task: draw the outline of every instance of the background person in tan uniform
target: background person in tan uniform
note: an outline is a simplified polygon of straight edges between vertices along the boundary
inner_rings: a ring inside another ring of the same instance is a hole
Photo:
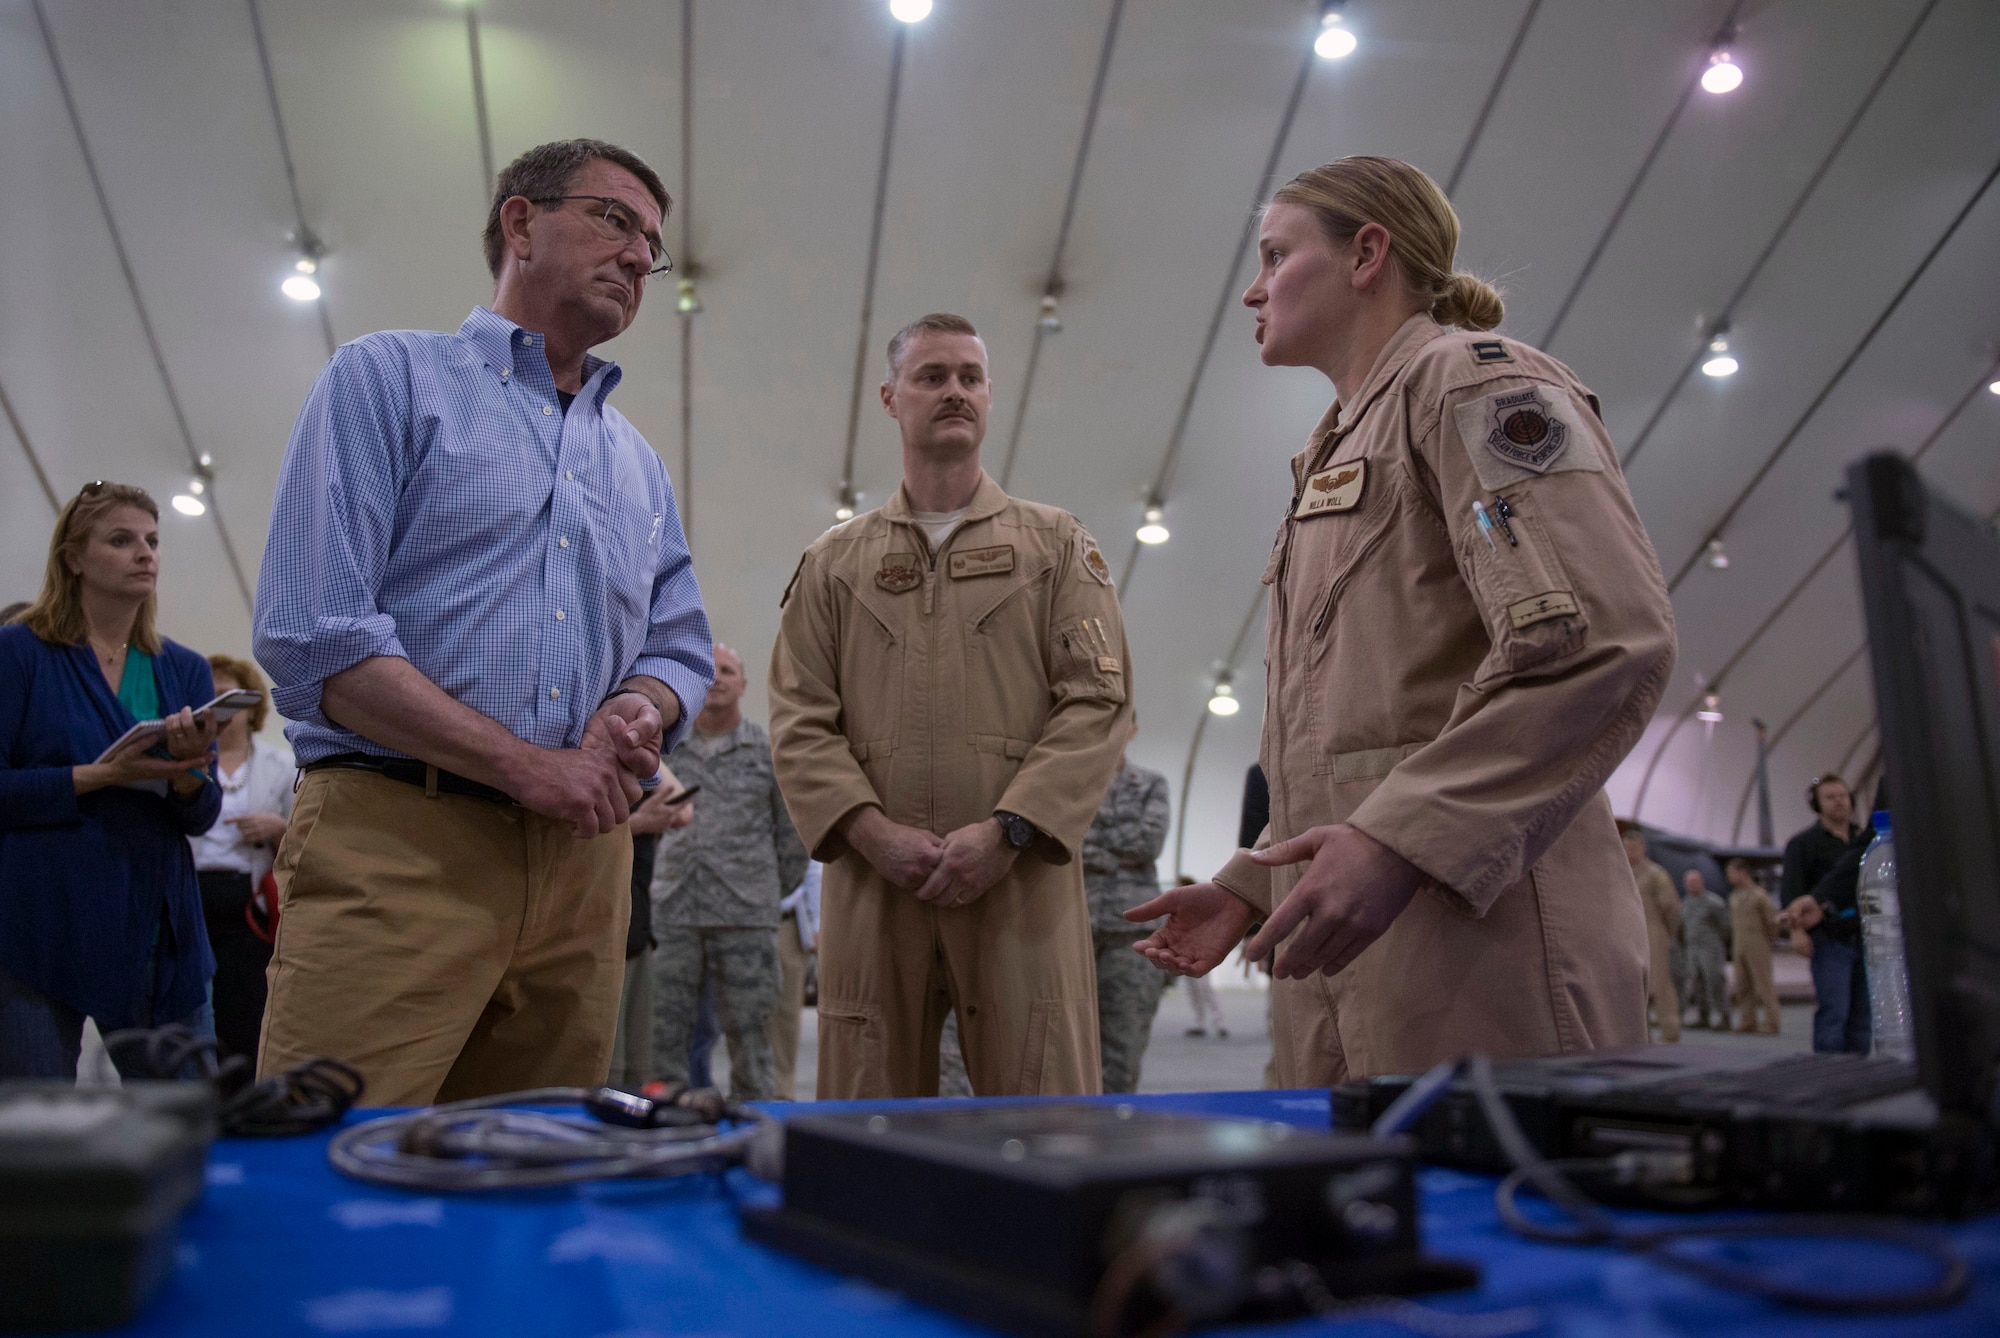
[[[785,596],[769,691],[779,783],[799,832],[824,870],[818,1018],[820,1099],[935,1095],[942,1022],[955,1010],[966,1068],[979,1094],[1097,1092],[1100,1083],[1092,940],[1077,852],[1130,733],[1125,637],[1106,561],[1087,532],[1064,510],[1009,498],[979,465],[990,400],[984,344],[961,316],[927,315],[892,338],[882,401],[901,431],[905,481],[885,506],[830,530],[807,550]]]
[[[1777,1035],[1780,1028],[1780,1015],[1775,986],[1772,951],[1780,927],[1774,899],[1752,876],[1748,861],[1737,856],[1725,863],[1725,876],[1731,889],[1729,899],[1732,930],[1734,976],[1732,1000],[1738,1011],[1735,1031]]]
[[[1649,995],[1654,1018],[1662,1043],[1678,1043],[1682,1024],[1680,996],[1671,967],[1671,953],[1682,929],[1681,901],[1666,870],[1648,858],[1645,836],[1638,827],[1627,827],[1623,834],[1624,846],[1645,914],[1649,953]]]
[[[1439,328],[1491,329],[1503,313],[1490,287],[1451,268],[1459,226],[1441,190],[1417,169],[1387,158],[1349,158],[1302,175],[1277,192],[1261,223],[1259,274],[1247,293],[1265,364],[1316,366],[1340,396],[1293,463],[1293,495],[1264,577],[1271,590],[1263,763],[1271,788],[1270,847],[1234,858],[1214,882],[1173,891],[1129,914],[1136,920],[1170,912],[1169,924],[1139,946],[1164,967],[1198,973],[1216,966],[1255,918],[1269,917],[1245,950],[1275,957],[1274,1037],[1279,1081],[1290,1087],[1414,1069],[1473,1050],[1516,1056],[1645,1043],[1646,943],[1643,912],[1601,786],[1650,718],[1674,659],[1669,595],[1589,393],[1562,364],[1516,341]]]

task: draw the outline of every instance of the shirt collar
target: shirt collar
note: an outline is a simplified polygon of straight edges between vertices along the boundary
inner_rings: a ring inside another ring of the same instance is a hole
[[[459,329],[459,336],[470,343],[488,365],[508,372],[553,394],[554,385],[545,350],[545,335],[526,329],[482,306],[475,308]],[[584,396],[599,410],[609,393],[622,379],[622,368],[614,362],[587,353],[583,364]]]
[[[996,481],[982,470],[979,484],[960,524],[968,524],[997,514],[1005,508],[1009,497]],[[905,489],[900,486],[882,508],[884,517],[893,522],[915,523],[913,511]]]
[[[1314,433],[1315,443],[1323,436],[1344,434],[1352,429],[1374,401],[1396,378],[1420,349],[1443,333],[1443,329],[1424,312],[1410,317],[1395,333],[1384,347],[1358,393],[1350,401],[1337,401],[1329,410]]]

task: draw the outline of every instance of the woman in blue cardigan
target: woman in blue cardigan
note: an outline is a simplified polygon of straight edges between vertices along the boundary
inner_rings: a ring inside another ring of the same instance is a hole
[[[199,1019],[213,968],[187,836],[203,833],[215,820],[222,800],[208,761],[216,730],[213,720],[192,711],[213,696],[210,668],[201,656],[158,635],[155,624],[159,532],[157,506],[142,489],[98,481],[86,486],[57,519],[41,596],[13,625],[0,626],[0,1077],[74,1078],[85,1016],[105,1031]],[[146,718],[166,721],[165,757],[128,750],[104,763],[95,760],[133,724]]]

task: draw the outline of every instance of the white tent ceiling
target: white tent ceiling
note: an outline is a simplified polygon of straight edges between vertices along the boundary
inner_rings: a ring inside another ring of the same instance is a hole
[[[1274,164],[1281,177],[1346,153],[1391,153],[1456,183],[1465,266],[1506,284],[1509,334],[1547,345],[1601,395],[1630,479],[1676,593],[1682,656],[1659,719],[1611,786],[1618,810],[1631,811],[1647,761],[1661,755],[1642,816],[1678,829],[1729,837],[1754,755],[1750,719],[1787,726],[1772,762],[1780,833],[1807,820],[1799,790],[1813,771],[1870,756],[1872,709],[1853,569],[1834,492],[1842,463],[1874,446],[1924,447],[1923,472],[1982,514],[2000,507],[2000,396],[1989,395],[2000,317],[2000,7],[1989,0],[1748,0],[1736,8],[1744,87],[1722,98],[1689,89],[1730,0],[1353,0],[1345,16],[1362,45],[1348,60],[1315,62]],[[217,519],[254,583],[277,465],[293,418],[326,353],[319,309],[279,296],[296,219],[247,0],[39,0],[0,0],[0,380],[21,433],[0,428],[0,597],[27,597],[38,583],[52,511],[30,463],[64,496],[99,475],[181,492],[196,453],[214,457],[210,517],[166,516],[165,629],[202,650],[246,651],[249,623]],[[579,133],[623,142],[651,160],[690,207],[668,233],[678,260],[699,262],[704,312],[684,323],[663,285],[613,353],[628,369],[616,400],[661,452],[689,504],[698,571],[717,630],[760,673],[797,552],[830,522],[841,472],[896,25],[882,0],[694,0],[692,179],[682,159],[682,7],[667,0],[482,0],[476,12],[493,157]],[[1062,330],[1045,339],[1010,486],[1077,512],[1123,570],[1312,34],[1317,8],[1297,0],[1130,0],[1122,5],[1063,265]],[[963,311],[987,334],[997,391],[989,464],[1005,449],[1114,0],[942,0],[906,42],[885,199],[869,363],[895,325],[934,308]],[[336,340],[388,327],[452,328],[491,291],[477,251],[486,190],[466,11],[442,0],[262,0],[259,9],[305,220],[326,242],[324,317]],[[1247,312],[1231,304],[1195,394],[1165,495],[1172,542],[1143,552],[1124,589],[1144,732],[1134,756],[1180,781],[1212,674],[1244,623],[1287,484],[1284,464],[1331,397],[1318,375],[1259,366]],[[1253,618],[1239,661],[1243,714],[1207,725],[1195,770],[1184,867],[1206,874],[1233,843],[1240,778],[1256,751],[1261,623]],[[898,478],[892,424],[864,402],[853,478],[868,507]],[[1707,325],[1728,308],[1741,373],[1724,381],[1683,374]],[[1668,733],[1718,673],[1727,720]],[[681,353],[691,339],[691,470],[683,469]],[[131,270],[129,282],[78,140],[79,123]],[[1720,525],[1729,569],[1690,562]]]

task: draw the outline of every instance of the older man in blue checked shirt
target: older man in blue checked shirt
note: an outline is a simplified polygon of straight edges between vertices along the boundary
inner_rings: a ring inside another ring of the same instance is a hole
[[[670,268],[659,234],[671,201],[658,176],[629,150],[575,139],[534,148],[501,173],[484,236],[497,294],[454,333],[378,332],[343,346],[319,378],[297,423],[283,463],[255,606],[255,644],[305,777],[275,869],[284,895],[258,1067],[265,1074],[322,1053],[358,1066],[371,1104],[423,1104],[525,1088],[600,1083],[611,1055],[622,981],[632,846],[625,816],[704,697],[713,675],[710,633],[668,476],[644,438],[606,401],[622,371],[587,351],[623,332],[637,315],[649,276]]]

